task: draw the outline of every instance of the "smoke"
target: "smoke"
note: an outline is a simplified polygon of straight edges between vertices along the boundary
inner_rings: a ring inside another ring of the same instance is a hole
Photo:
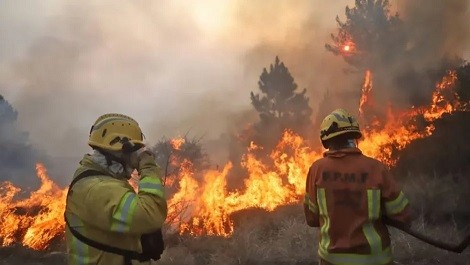
[[[262,68],[267,67],[274,62],[274,58],[277,54],[288,68],[298,85],[300,91],[305,87],[310,100],[310,105],[314,112],[312,119],[315,124],[317,117],[318,107],[327,92],[336,97],[326,111],[330,111],[343,105],[354,106],[356,105],[346,103],[352,101],[350,91],[358,88],[351,82],[358,78],[344,73],[346,66],[341,58],[333,56],[325,50],[324,44],[330,37],[336,26],[334,19],[337,15],[344,16],[342,12],[346,4],[350,4],[355,1],[298,1],[294,3],[287,1],[271,1],[269,5],[262,1],[252,1],[248,4],[244,1],[239,1],[239,10],[237,18],[237,24],[240,28],[240,35],[254,38],[253,44],[246,52],[244,65],[247,72],[255,73],[253,83],[257,82]],[[257,92],[257,86],[251,86],[252,91]],[[312,132],[312,136],[317,137],[317,133]]]
[[[392,102],[395,107],[407,107],[428,103],[436,82],[443,76],[446,70],[459,67],[470,46],[468,21],[470,17],[469,1],[454,0],[450,1],[391,1],[391,17],[387,17],[382,8],[388,1],[376,0],[362,0],[351,6],[349,19],[342,27],[343,33],[350,37],[355,46],[353,53],[343,53],[342,46],[344,41],[350,41],[343,38],[344,35],[338,35],[339,41],[335,43],[334,48],[328,47],[332,52],[343,55],[348,63],[361,72],[367,69],[372,71],[374,75],[374,89],[378,102]],[[394,16],[397,11],[398,17]]]
[[[289,69],[300,89],[307,88],[311,106],[314,111],[312,122],[316,123],[319,117],[337,107],[356,108],[362,76],[343,72],[347,66],[339,56],[334,56],[323,48],[336,26],[334,16],[344,17],[343,10],[347,4],[352,5],[354,1],[342,1],[302,0],[293,2],[285,0],[261,1],[216,1],[152,0],[75,2],[52,0],[22,4],[12,0],[5,0],[0,5],[0,33],[3,37],[0,46],[0,91],[18,111],[18,125],[21,130],[29,132],[31,144],[50,156],[53,169],[50,175],[69,178],[82,154],[90,150],[86,144],[90,126],[99,115],[108,112],[120,112],[134,117],[142,126],[148,142],[153,144],[164,135],[169,137],[189,132],[193,135],[200,136],[208,143],[207,151],[216,153],[221,162],[228,156],[219,150],[226,148],[229,137],[222,133],[232,128],[241,128],[252,119],[249,91],[257,91],[257,82],[263,68],[270,65],[277,54]],[[393,4],[414,27],[409,28],[410,34],[422,34],[409,45],[414,49],[423,45],[423,61],[412,63],[411,67],[418,70],[434,62],[431,55],[436,49],[442,54],[460,54],[468,48],[468,18],[468,3],[454,0],[430,4],[422,1],[418,4],[401,1]],[[439,20],[440,30],[426,29],[423,18]],[[332,102],[315,115],[327,92]],[[437,47],[427,44],[439,40]],[[312,131],[312,137],[317,137],[317,133]]]
[[[430,96],[435,84],[436,80],[441,78],[445,70],[456,68],[460,66],[463,58],[468,60],[467,54],[470,50],[470,29],[469,25],[470,15],[470,1],[466,0],[434,1],[400,1],[398,5],[398,11],[404,22],[405,30],[408,40],[406,53],[398,57],[398,61],[393,70],[394,76],[393,85],[401,88],[402,98],[407,97],[408,102],[415,105],[425,102],[429,102]]]
[[[36,19],[42,27],[31,26],[35,31],[27,45],[15,47],[25,21],[14,21],[19,16],[29,14],[34,7],[22,6],[7,2],[5,9],[12,13],[10,21],[4,21],[2,29],[9,37],[18,39],[3,49],[2,53],[8,60],[2,64],[2,91],[13,103],[19,111],[19,123],[30,132],[33,143],[44,148],[58,161],[73,161],[65,173],[70,175],[70,170],[88,148],[86,142],[90,126],[99,115],[108,112],[122,112],[134,117],[140,122],[149,141],[159,139],[163,133],[173,135],[195,128],[202,133],[220,130],[224,123],[225,112],[230,112],[234,108],[239,108],[241,99],[233,89],[236,79],[241,79],[233,68],[233,58],[226,57],[223,49],[214,50],[214,44],[205,42],[204,34],[190,13],[190,6],[185,6],[183,1],[132,1],[104,1],[94,4],[75,4],[49,1],[43,5],[48,6],[46,14],[32,19],[26,23],[34,25]],[[8,49],[14,49],[16,56],[7,56]]]
[[[29,178],[34,172],[35,163],[39,157],[39,153],[30,146],[27,133],[21,131],[16,127],[17,113],[9,103],[0,95],[0,165],[0,182],[7,180],[24,183],[26,179],[30,183]]]
[[[410,36],[409,49],[413,51],[413,61],[422,68],[439,66],[443,57],[458,57],[462,58],[470,45],[470,29],[469,25],[470,13],[470,1],[466,0],[432,1],[416,0],[418,1],[404,1],[400,2],[399,12],[403,13],[403,18],[406,22],[407,35]]]
[[[263,67],[268,66],[278,54],[292,70],[298,85],[322,93],[327,82],[336,79],[317,68],[327,60],[321,42],[328,33],[324,27],[330,23],[323,19],[334,16],[334,12],[327,16],[323,7],[316,6],[309,1],[300,1],[294,5],[284,1],[275,1],[267,5],[262,1],[245,2],[233,1],[222,4],[218,1],[208,1],[203,3],[182,1],[100,1],[96,3],[77,3],[50,0],[25,6],[12,1],[3,1],[0,31],[6,40],[1,46],[0,91],[19,111],[18,122],[21,128],[29,132],[33,144],[47,151],[58,165],[66,167],[59,175],[70,174],[81,155],[88,150],[86,142],[90,126],[98,116],[106,112],[121,112],[136,118],[142,126],[149,143],[166,135],[184,134],[188,131],[196,135],[203,135],[207,140],[215,139],[230,126],[233,117],[244,111],[250,110],[249,92],[257,89],[257,79]],[[312,76],[320,77],[318,83]]]

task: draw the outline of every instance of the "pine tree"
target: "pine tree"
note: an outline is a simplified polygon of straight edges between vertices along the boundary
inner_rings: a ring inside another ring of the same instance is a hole
[[[337,15],[338,33],[330,35],[334,43],[325,45],[326,49],[336,55],[341,55],[347,63],[361,70],[366,69],[373,69],[377,66],[383,67],[385,64],[394,62],[394,58],[403,58],[402,56],[406,51],[406,46],[407,40],[402,21],[401,21],[398,14],[390,15],[390,4],[388,0],[356,0],[353,9],[348,6],[345,8],[346,21],[342,22]]]
[[[251,101],[254,108],[259,114],[260,120],[255,125],[255,133],[254,140],[258,143],[266,147],[270,148],[278,141],[281,134],[285,129],[291,129],[300,134],[305,136],[308,132],[311,125],[310,118],[312,110],[309,106],[309,100],[306,96],[306,88],[298,93],[298,87],[286,66],[276,56],[275,63],[270,65],[269,71],[264,67],[258,83],[260,94],[251,92]]]

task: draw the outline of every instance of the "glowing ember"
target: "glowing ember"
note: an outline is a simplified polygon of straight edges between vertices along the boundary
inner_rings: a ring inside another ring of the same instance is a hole
[[[7,182],[0,184],[0,218],[2,225],[0,229],[1,246],[8,246],[20,242],[25,246],[38,250],[46,249],[52,240],[63,233],[64,229],[63,215],[65,208],[66,189],[60,189],[47,175],[45,167],[39,163],[36,165],[37,175],[41,181],[41,185],[38,190],[32,192],[28,198],[22,199],[16,199],[15,196],[19,195],[20,189]]]
[[[342,54],[346,56],[353,55],[354,55],[356,51],[356,47],[354,42],[351,40],[347,41],[346,41],[341,45],[338,48],[339,51],[343,53]]]

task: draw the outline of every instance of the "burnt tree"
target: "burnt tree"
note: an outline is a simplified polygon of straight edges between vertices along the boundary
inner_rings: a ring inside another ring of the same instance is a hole
[[[184,136],[179,146],[172,145],[172,139],[163,138],[160,140],[151,148],[155,155],[156,162],[160,167],[165,178],[170,177],[174,178],[179,176],[182,164],[186,161],[191,163],[191,170],[197,173],[209,168],[210,162],[207,154],[201,146],[200,139]]]

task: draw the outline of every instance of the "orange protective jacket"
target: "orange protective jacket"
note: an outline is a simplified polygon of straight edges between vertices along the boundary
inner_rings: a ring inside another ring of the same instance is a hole
[[[363,264],[376,265],[389,264],[392,260],[390,248],[390,237],[386,226],[381,219],[384,215],[392,219],[406,224],[410,222],[410,213],[408,200],[399,188],[386,168],[380,161],[364,156],[358,148],[347,148],[345,149],[325,152],[323,158],[314,162],[310,168],[307,178],[304,206],[307,224],[314,227],[320,227],[320,239],[318,253],[321,258],[329,263],[338,265],[343,264]]]

